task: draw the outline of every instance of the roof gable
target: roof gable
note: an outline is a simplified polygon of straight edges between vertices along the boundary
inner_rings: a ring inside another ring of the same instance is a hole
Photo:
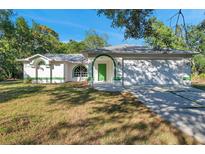
[[[65,61],[73,63],[77,63],[82,62],[88,60],[81,54],[45,54],[44,56],[54,61]]]
[[[36,59],[40,57],[46,60],[51,61],[58,61],[63,62],[61,61],[65,62],[78,63],[86,62],[88,60],[82,55],[84,54],[46,54],[42,55],[40,54],[36,54],[32,56],[24,59],[20,59],[17,61],[33,61],[31,60]]]
[[[35,59],[40,57],[47,60],[52,60],[47,57],[43,55],[39,54],[36,54],[32,56],[25,59],[30,60]]]

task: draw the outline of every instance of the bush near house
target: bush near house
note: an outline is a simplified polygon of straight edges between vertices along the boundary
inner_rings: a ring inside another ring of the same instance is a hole
[[[201,79],[205,79],[205,73],[202,73],[198,75],[194,74],[192,76],[193,81],[194,80]]]

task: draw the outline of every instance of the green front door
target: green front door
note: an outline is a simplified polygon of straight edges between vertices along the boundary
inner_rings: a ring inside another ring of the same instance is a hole
[[[106,64],[98,64],[98,81],[106,81]]]

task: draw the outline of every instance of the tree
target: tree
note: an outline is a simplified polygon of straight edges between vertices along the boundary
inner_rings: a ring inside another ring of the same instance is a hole
[[[72,40],[71,40],[67,43],[61,43],[61,45],[60,52],[63,53],[71,54],[74,53],[80,53],[84,50],[86,49],[85,44],[84,45],[83,41],[79,42]]]
[[[200,24],[193,26],[193,25],[188,27],[188,36],[189,40],[188,41],[188,45],[191,50],[199,52],[201,54],[194,56],[193,60],[194,64],[193,67],[193,71],[198,74],[205,73],[205,20],[203,20]]]
[[[0,10],[0,80],[7,78],[12,76],[11,71],[13,69],[12,65],[14,57],[12,50],[11,44],[14,42],[13,35],[14,37],[14,32],[15,30],[13,22],[12,23],[11,18],[13,15],[14,14],[12,10]]]
[[[32,49],[32,54],[36,54],[38,53],[42,54],[47,53],[57,53],[59,52],[60,44],[58,37],[58,35],[55,31],[51,29],[46,26],[38,24],[37,24],[34,20],[31,28],[32,38],[32,45],[33,51]]]
[[[188,27],[188,38],[189,38],[188,42],[188,46],[193,50],[199,52],[204,55],[205,55],[205,26],[203,24],[205,21],[205,20],[203,21],[199,25],[193,26],[193,25]]]
[[[6,36],[7,37],[11,37],[13,35],[14,31],[14,26],[12,20],[11,22],[11,18],[14,14],[15,13],[11,10],[0,10],[0,37]]]
[[[94,30],[90,30],[86,32],[86,34],[85,38],[83,42],[85,45],[86,49],[94,49],[106,46],[108,45],[107,41],[108,37],[105,33],[104,35],[100,35]]]
[[[98,15],[105,15],[107,18],[112,20],[112,27],[117,28],[121,28],[125,29],[124,36],[126,39],[129,38],[134,38],[136,39],[145,38],[143,37],[149,35],[149,31],[150,27],[149,19],[151,16],[153,12],[153,10],[147,9],[139,9],[135,10],[127,9],[113,9],[111,10],[98,10]]]
[[[50,35],[54,37],[58,40],[59,40],[59,36],[57,32],[56,32],[50,28],[44,25],[41,25],[34,22],[36,21],[33,21],[33,25],[32,29],[41,34],[46,35]]]
[[[87,49],[94,49],[106,46],[108,45],[107,41],[108,37],[106,34],[102,35],[100,35],[94,30],[89,30],[88,32],[87,30],[84,40],[78,42],[74,40],[70,40],[69,42],[65,43],[61,42],[59,52],[62,53],[69,53],[67,54],[76,53],[80,53],[86,50]]]
[[[164,48],[169,49],[187,49],[187,46],[185,40],[182,36],[182,34],[176,35],[172,29],[161,22],[155,18],[150,18],[149,21],[150,26],[149,35],[147,36],[145,36],[145,42],[149,44],[152,47],[159,50]],[[180,27],[178,27],[179,32],[181,32],[180,29]]]
[[[16,55],[18,58],[20,54],[22,57],[29,56],[33,49],[32,44],[32,36],[30,28],[28,24],[24,18],[22,17],[18,17],[15,22],[15,33],[13,37],[14,41],[14,43],[12,43],[14,49],[15,48],[17,51]]]
[[[145,39],[146,43],[147,43],[154,48],[159,49],[159,50],[165,48],[173,49],[186,50],[190,50],[200,52],[200,54],[193,57],[193,66],[192,68],[193,72],[198,74],[205,73],[205,28],[204,23],[205,25],[205,21],[197,25],[192,25],[187,27],[187,31],[188,41],[186,42],[185,34],[183,34],[180,26],[178,25],[176,28],[176,34],[173,29],[167,26],[155,18],[151,18],[150,21],[151,28],[150,31],[150,35],[145,37]]]
[[[205,56],[201,54],[197,54],[199,55],[194,56],[193,60],[194,64],[192,68],[193,72],[197,74],[200,74],[205,73]]]
[[[12,20],[13,15],[14,15],[13,11],[9,10],[0,10],[0,80],[11,78],[21,77],[20,76],[21,73],[22,75],[22,64],[18,63],[15,59],[27,57],[37,53],[43,54],[44,53],[59,53],[60,47],[60,42],[58,38],[58,33],[46,26],[38,24],[33,21],[32,27],[28,25],[26,20],[22,17],[15,18],[15,20]]]

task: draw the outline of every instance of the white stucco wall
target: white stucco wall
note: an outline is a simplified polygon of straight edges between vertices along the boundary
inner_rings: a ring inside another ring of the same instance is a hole
[[[27,78],[31,78],[33,83],[50,83],[50,69],[49,62],[48,60],[44,58],[39,56],[40,57],[36,57],[30,60],[30,62],[24,62],[24,79],[26,80]],[[36,68],[36,64],[40,61],[44,61],[45,65],[41,65],[37,67]]]
[[[116,70],[116,76],[118,77],[122,77],[122,57],[117,57],[116,59],[115,57],[116,65],[117,65]]]
[[[114,76],[114,67],[113,62],[110,58],[105,56],[105,57],[97,58],[94,65],[93,69],[94,73],[94,83],[98,82],[98,64],[107,64],[107,73],[106,71],[107,77],[107,82],[116,84],[117,83],[121,85],[124,84],[125,86],[134,85],[154,85],[161,84],[159,85],[176,84],[184,84],[188,85],[191,83],[190,80],[184,80],[184,78],[188,78],[191,76],[191,72],[190,59],[186,58],[168,60],[160,59],[162,60],[152,59],[153,60],[147,59],[132,59],[137,57],[130,58],[122,57],[113,57],[117,65],[116,70],[116,77],[122,77],[124,76],[123,80],[113,80]],[[73,69],[80,64],[76,64],[67,62],[52,62],[50,63],[47,59],[43,59],[46,63],[46,65],[43,65],[37,70],[34,64],[38,60],[43,57],[36,57],[29,62],[24,62],[24,77],[25,79],[29,77],[33,79],[34,83],[37,76],[39,78],[38,83],[51,83],[50,79],[52,75],[52,83],[61,83],[69,81],[83,81],[87,79],[87,77],[73,77]],[[92,62],[94,59],[94,57],[88,57],[88,64],[83,64],[88,70],[88,77],[91,77],[92,73]]]
[[[50,73],[51,69],[50,71],[50,66],[42,65],[38,67],[37,70],[37,75],[38,83],[50,83],[51,82],[50,77]]]
[[[24,62],[24,79],[28,78],[32,78],[32,82],[35,83],[51,83],[51,80],[53,84],[54,83],[61,83],[71,81],[84,81],[88,78],[86,77],[74,77],[73,74],[73,69],[77,66],[82,64],[77,64],[66,62],[53,62],[48,64],[50,65],[42,65],[38,68],[36,68],[33,64],[35,60],[35,58],[33,61],[29,62]],[[88,64],[83,64],[87,69],[88,69]],[[52,76],[52,80],[49,79],[51,79]],[[38,78],[38,80],[35,79]]]
[[[30,64],[30,63],[25,62],[23,65],[23,71],[24,69],[23,74],[24,79],[29,78],[34,78],[32,79],[36,78],[36,70],[34,66],[33,68]]]
[[[84,81],[88,78],[86,77],[74,77],[73,74],[73,69],[78,66],[81,65],[81,64],[77,64],[66,62],[65,65],[65,80],[66,82],[73,81]],[[84,66],[88,69],[88,64],[82,64]]]
[[[52,64],[52,83],[63,83],[65,80],[64,81],[65,77],[64,73],[65,65],[65,64],[61,62],[55,62],[53,63]]]
[[[190,81],[184,80],[184,77],[189,77],[191,74],[191,69],[189,59],[183,59],[179,60],[124,60],[124,78],[123,82],[125,86],[136,85],[173,85],[186,84],[190,84]]]
[[[87,63],[88,69],[88,77],[90,77],[91,79],[92,75],[92,61],[95,59],[93,57],[89,57],[88,60],[88,65]],[[90,82],[91,82],[91,81],[90,80]]]
[[[29,62],[24,62],[24,79],[30,78],[32,79],[32,83],[51,83],[52,80],[52,83],[63,83],[64,81],[64,63],[60,62],[57,62],[49,63],[49,61],[41,57],[38,57],[33,59]],[[45,63],[45,65],[41,65],[37,67],[36,64],[39,60],[43,60]]]

